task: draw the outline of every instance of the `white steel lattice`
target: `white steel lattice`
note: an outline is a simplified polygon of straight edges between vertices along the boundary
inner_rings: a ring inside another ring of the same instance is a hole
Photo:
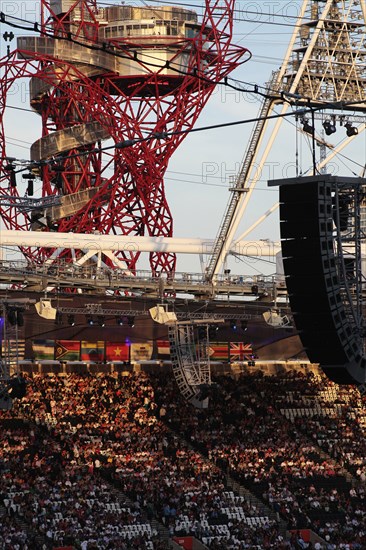
[[[366,46],[366,0],[304,0],[301,4],[300,11],[280,70],[273,74],[268,88],[273,99],[264,98],[259,116],[259,120],[254,129],[237,178],[242,192],[238,194],[238,188],[234,187],[224,215],[222,225],[217,235],[209,265],[207,279],[213,281],[222,270],[228,253],[236,239],[236,233],[251,199],[253,191],[261,176],[263,167],[272,148],[282,123],[282,118],[291,107],[297,110],[300,105],[317,108],[323,107],[321,116],[328,120],[335,116],[345,128],[356,110],[364,114],[366,101]],[[361,119],[355,134],[350,134],[322,158],[313,169],[314,173],[320,170],[366,128],[365,121]],[[276,105],[282,105],[281,110],[273,127],[269,125],[269,118]],[[244,238],[245,232],[238,239]],[[260,120],[264,114],[265,120]]]
[[[354,108],[364,108],[365,104],[365,2],[357,0],[340,1],[328,0],[322,3],[316,1],[308,2],[304,17],[296,28],[296,40],[283,81],[286,89],[294,91],[294,84],[299,95],[313,102],[352,102]]]

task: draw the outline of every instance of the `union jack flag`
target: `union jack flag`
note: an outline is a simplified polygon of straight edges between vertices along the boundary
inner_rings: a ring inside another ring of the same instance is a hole
[[[240,360],[238,361],[250,360],[252,357],[253,352],[251,344],[245,344],[241,342],[230,342],[230,359],[233,360]]]

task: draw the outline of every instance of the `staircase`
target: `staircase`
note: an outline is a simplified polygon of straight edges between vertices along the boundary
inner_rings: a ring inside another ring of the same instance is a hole
[[[211,280],[213,276],[219,258],[225,245],[228,233],[242,194],[247,192],[246,185],[251,168],[252,170],[253,160],[263,131],[266,123],[266,119],[268,115],[273,102],[273,98],[266,97],[263,102],[258,116],[258,120],[253,129],[239,175],[237,176],[235,186],[231,189],[232,194],[227,206],[226,212],[223,218],[206,271],[207,280]],[[272,89],[277,81],[278,75],[278,71],[274,71],[270,81],[267,85],[267,90]]]
[[[164,540],[167,549],[172,547],[171,544],[170,534],[168,529],[160,522],[156,519],[152,519],[150,522],[152,526],[152,528],[157,530],[158,532],[159,540]]]
[[[259,511],[261,516],[268,517],[272,521],[274,521],[278,524],[280,533],[285,537],[287,529],[287,524],[276,512],[257,497],[246,488],[236,481],[227,473],[227,486],[240,496],[243,496],[248,503],[256,506]]]

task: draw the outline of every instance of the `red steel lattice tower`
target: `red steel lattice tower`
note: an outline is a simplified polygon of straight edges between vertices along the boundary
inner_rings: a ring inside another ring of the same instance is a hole
[[[173,219],[165,197],[164,176],[170,157],[195,123],[216,85],[246,58],[247,49],[232,44],[234,0],[206,0],[203,19],[199,22],[195,11],[170,6],[158,7],[113,6],[98,9],[95,0],[42,0],[42,15],[39,36],[18,37],[17,50],[1,61],[0,116],[5,110],[7,93],[18,78],[26,77],[30,79],[31,108],[42,118],[42,136],[31,147],[31,171],[41,182],[43,203],[41,208],[25,211],[10,203],[0,208],[5,227],[11,229],[126,235],[173,236]],[[121,251],[103,259],[106,264],[134,271],[140,252],[133,249]],[[12,161],[2,160],[1,165],[1,194],[19,195]],[[176,261],[175,255],[168,253],[150,253],[150,263],[153,273],[174,273]],[[23,249],[36,263],[57,257],[71,260],[71,252],[65,249]],[[1,127],[2,159],[6,158],[5,130]]]

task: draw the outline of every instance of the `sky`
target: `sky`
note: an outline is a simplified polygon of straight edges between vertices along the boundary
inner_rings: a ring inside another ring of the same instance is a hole
[[[174,237],[215,239],[219,229],[230,195],[231,178],[237,174],[247,147],[253,125],[248,123],[236,126],[189,134],[172,157],[165,177],[166,193],[174,221]],[[235,10],[234,43],[244,46],[252,52],[252,59],[232,72],[231,77],[244,83],[251,89],[253,84],[263,86],[270,78],[272,71],[280,67],[298,15],[301,1],[270,0],[253,2],[237,0]],[[237,236],[250,226],[277,201],[277,189],[267,187],[267,179],[296,176],[296,158],[301,173],[305,174],[311,166],[311,152],[308,138],[296,139],[295,121],[292,117],[284,122],[265,165],[259,182],[240,225]],[[250,119],[257,117],[260,106],[257,96],[218,86],[197,122],[196,127]],[[9,154],[18,158],[29,158],[29,145],[40,136],[40,126],[36,114],[9,109],[7,113],[7,137],[9,145]],[[364,164],[366,144],[364,136],[359,136],[351,151],[344,152],[351,160],[343,158],[332,162],[331,172],[349,176],[360,173],[360,166]],[[242,257],[229,259],[227,265],[233,273],[244,274],[275,273],[274,257],[269,263]],[[32,21],[39,20],[39,3],[32,0],[6,1],[0,2],[3,13]],[[279,221],[277,210],[248,236],[247,240],[279,241]],[[176,271],[200,272],[202,267],[199,256],[179,255]],[[28,108],[28,97],[27,82],[21,82],[9,97],[9,105]],[[202,12],[202,2],[191,0],[190,7],[197,6],[197,11]],[[1,55],[6,54],[6,43],[1,40]],[[10,28],[1,23],[1,35]],[[149,266],[144,259],[140,267],[145,270]],[[336,142],[336,134],[327,140]],[[141,1],[137,0],[132,4],[141,5]],[[107,4],[119,4],[112,0]]]

